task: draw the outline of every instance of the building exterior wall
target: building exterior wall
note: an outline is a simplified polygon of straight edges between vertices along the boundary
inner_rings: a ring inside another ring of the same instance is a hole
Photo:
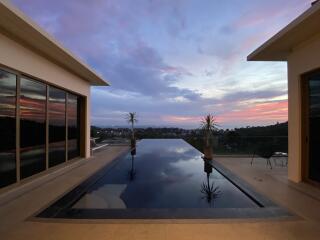
[[[302,165],[303,161],[307,161],[307,159],[303,159],[302,154],[302,126],[301,99],[302,75],[306,73],[320,68],[320,35],[318,35],[313,38],[296,47],[292,52],[288,58],[288,92],[289,124],[288,139],[289,137],[289,153],[288,176],[289,180],[296,182],[300,182],[302,179]]]
[[[83,133],[85,133],[84,154],[85,158],[90,156],[90,83],[84,80],[54,63],[45,57],[33,51],[18,41],[12,39],[1,33],[0,34],[0,66],[12,69],[31,77],[42,80],[47,83],[81,95],[85,98],[85,109],[86,113]]]

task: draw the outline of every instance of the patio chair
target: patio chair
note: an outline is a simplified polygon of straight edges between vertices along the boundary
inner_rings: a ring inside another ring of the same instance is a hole
[[[253,163],[255,156],[261,157],[262,158],[266,160],[266,164],[272,169],[272,165],[270,160],[274,154],[275,152],[273,144],[264,143],[260,143],[255,149],[251,160],[251,165],[253,165]]]

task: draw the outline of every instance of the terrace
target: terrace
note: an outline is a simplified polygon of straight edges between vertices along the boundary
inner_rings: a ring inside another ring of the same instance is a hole
[[[80,161],[77,166],[68,166],[61,170],[58,178],[55,172],[31,182],[23,187],[12,191],[1,197],[0,220],[0,232],[3,239],[23,239],[27,236],[31,239],[45,239],[49,236],[53,239],[99,239],[103,238],[114,239],[172,239],[210,239],[214,236],[221,239],[236,239],[240,236],[250,239],[317,239],[320,233],[319,225],[320,217],[320,190],[304,183],[297,184],[287,181],[287,169],[279,166],[272,169],[266,168],[265,161],[257,159],[253,168],[250,164],[251,158],[215,156],[215,160],[234,173],[260,193],[267,197],[278,205],[287,209],[295,215],[288,217],[261,219],[252,218],[232,219],[228,218],[214,219],[132,219],[57,219],[35,218],[35,214],[44,209],[104,166],[111,163],[114,158],[130,150],[125,146],[108,146],[96,152],[90,161]]]
[[[237,136],[221,132],[214,138],[213,145],[214,153],[213,160],[203,157],[203,133],[188,141],[192,146],[180,139],[150,140],[145,137],[135,146],[134,135],[130,144],[121,141],[122,133],[113,141],[97,146],[95,151],[90,152],[90,86],[109,84],[92,70],[80,61],[13,7],[0,1],[0,47],[3,52],[0,56],[2,124],[1,176],[0,203],[0,239],[130,239],[240,239],[318,239],[320,234],[319,144],[319,61],[319,34],[320,4],[317,0],[308,10],[250,55],[247,60],[278,61],[288,61],[289,123],[288,132],[279,136]],[[269,159],[271,152],[289,152],[289,163],[277,164]],[[187,140],[189,132],[170,132],[170,137],[183,137]],[[256,155],[252,165],[252,153]],[[31,114],[23,110],[30,109]],[[206,146],[210,145],[207,137]]]

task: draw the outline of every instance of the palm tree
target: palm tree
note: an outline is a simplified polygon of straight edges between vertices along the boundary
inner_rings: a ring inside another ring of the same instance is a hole
[[[132,134],[131,139],[131,146],[134,147],[135,147],[135,140],[134,129],[134,125],[137,121],[137,114],[134,112],[129,112],[126,116],[126,118],[129,124],[131,124],[131,130]]]
[[[212,150],[211,141],[213,131],[215,130],[217,126],[215,118],[210,114],[209,114],[203,118],[201,122],[201,127],[204,132],[204,139],[205,143],[204,150],[204,158],[209,159],[209,160],[212,159]]]

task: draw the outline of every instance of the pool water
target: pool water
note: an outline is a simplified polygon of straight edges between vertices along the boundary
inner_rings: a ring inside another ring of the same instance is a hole
[[[252,190],[249,186],[235,175],[214,161],[204,161],[200,152],[183,140],[179,139],[144,139],[137,143],[136,149],[120,156],[107,166],[99,171],[40,213],[36,217],[49,218],[75,218],[98,219],[195,219],[222,218],[259,218],[285,216],[292,216],[287,211],[275,205],[266,198]]]
[[[146,139],[138,143],[135,151],[133,151],[118,159],[116,164],[96,183],[89,190],[73,207],[76,208],[185,208],[206,208],[210,207],[219,208],[236,208],[259,207],[253,201],[211,166],[210,162],[205,162],[201,157],[201,153],[186,142],[180,139],[152,140]]]

